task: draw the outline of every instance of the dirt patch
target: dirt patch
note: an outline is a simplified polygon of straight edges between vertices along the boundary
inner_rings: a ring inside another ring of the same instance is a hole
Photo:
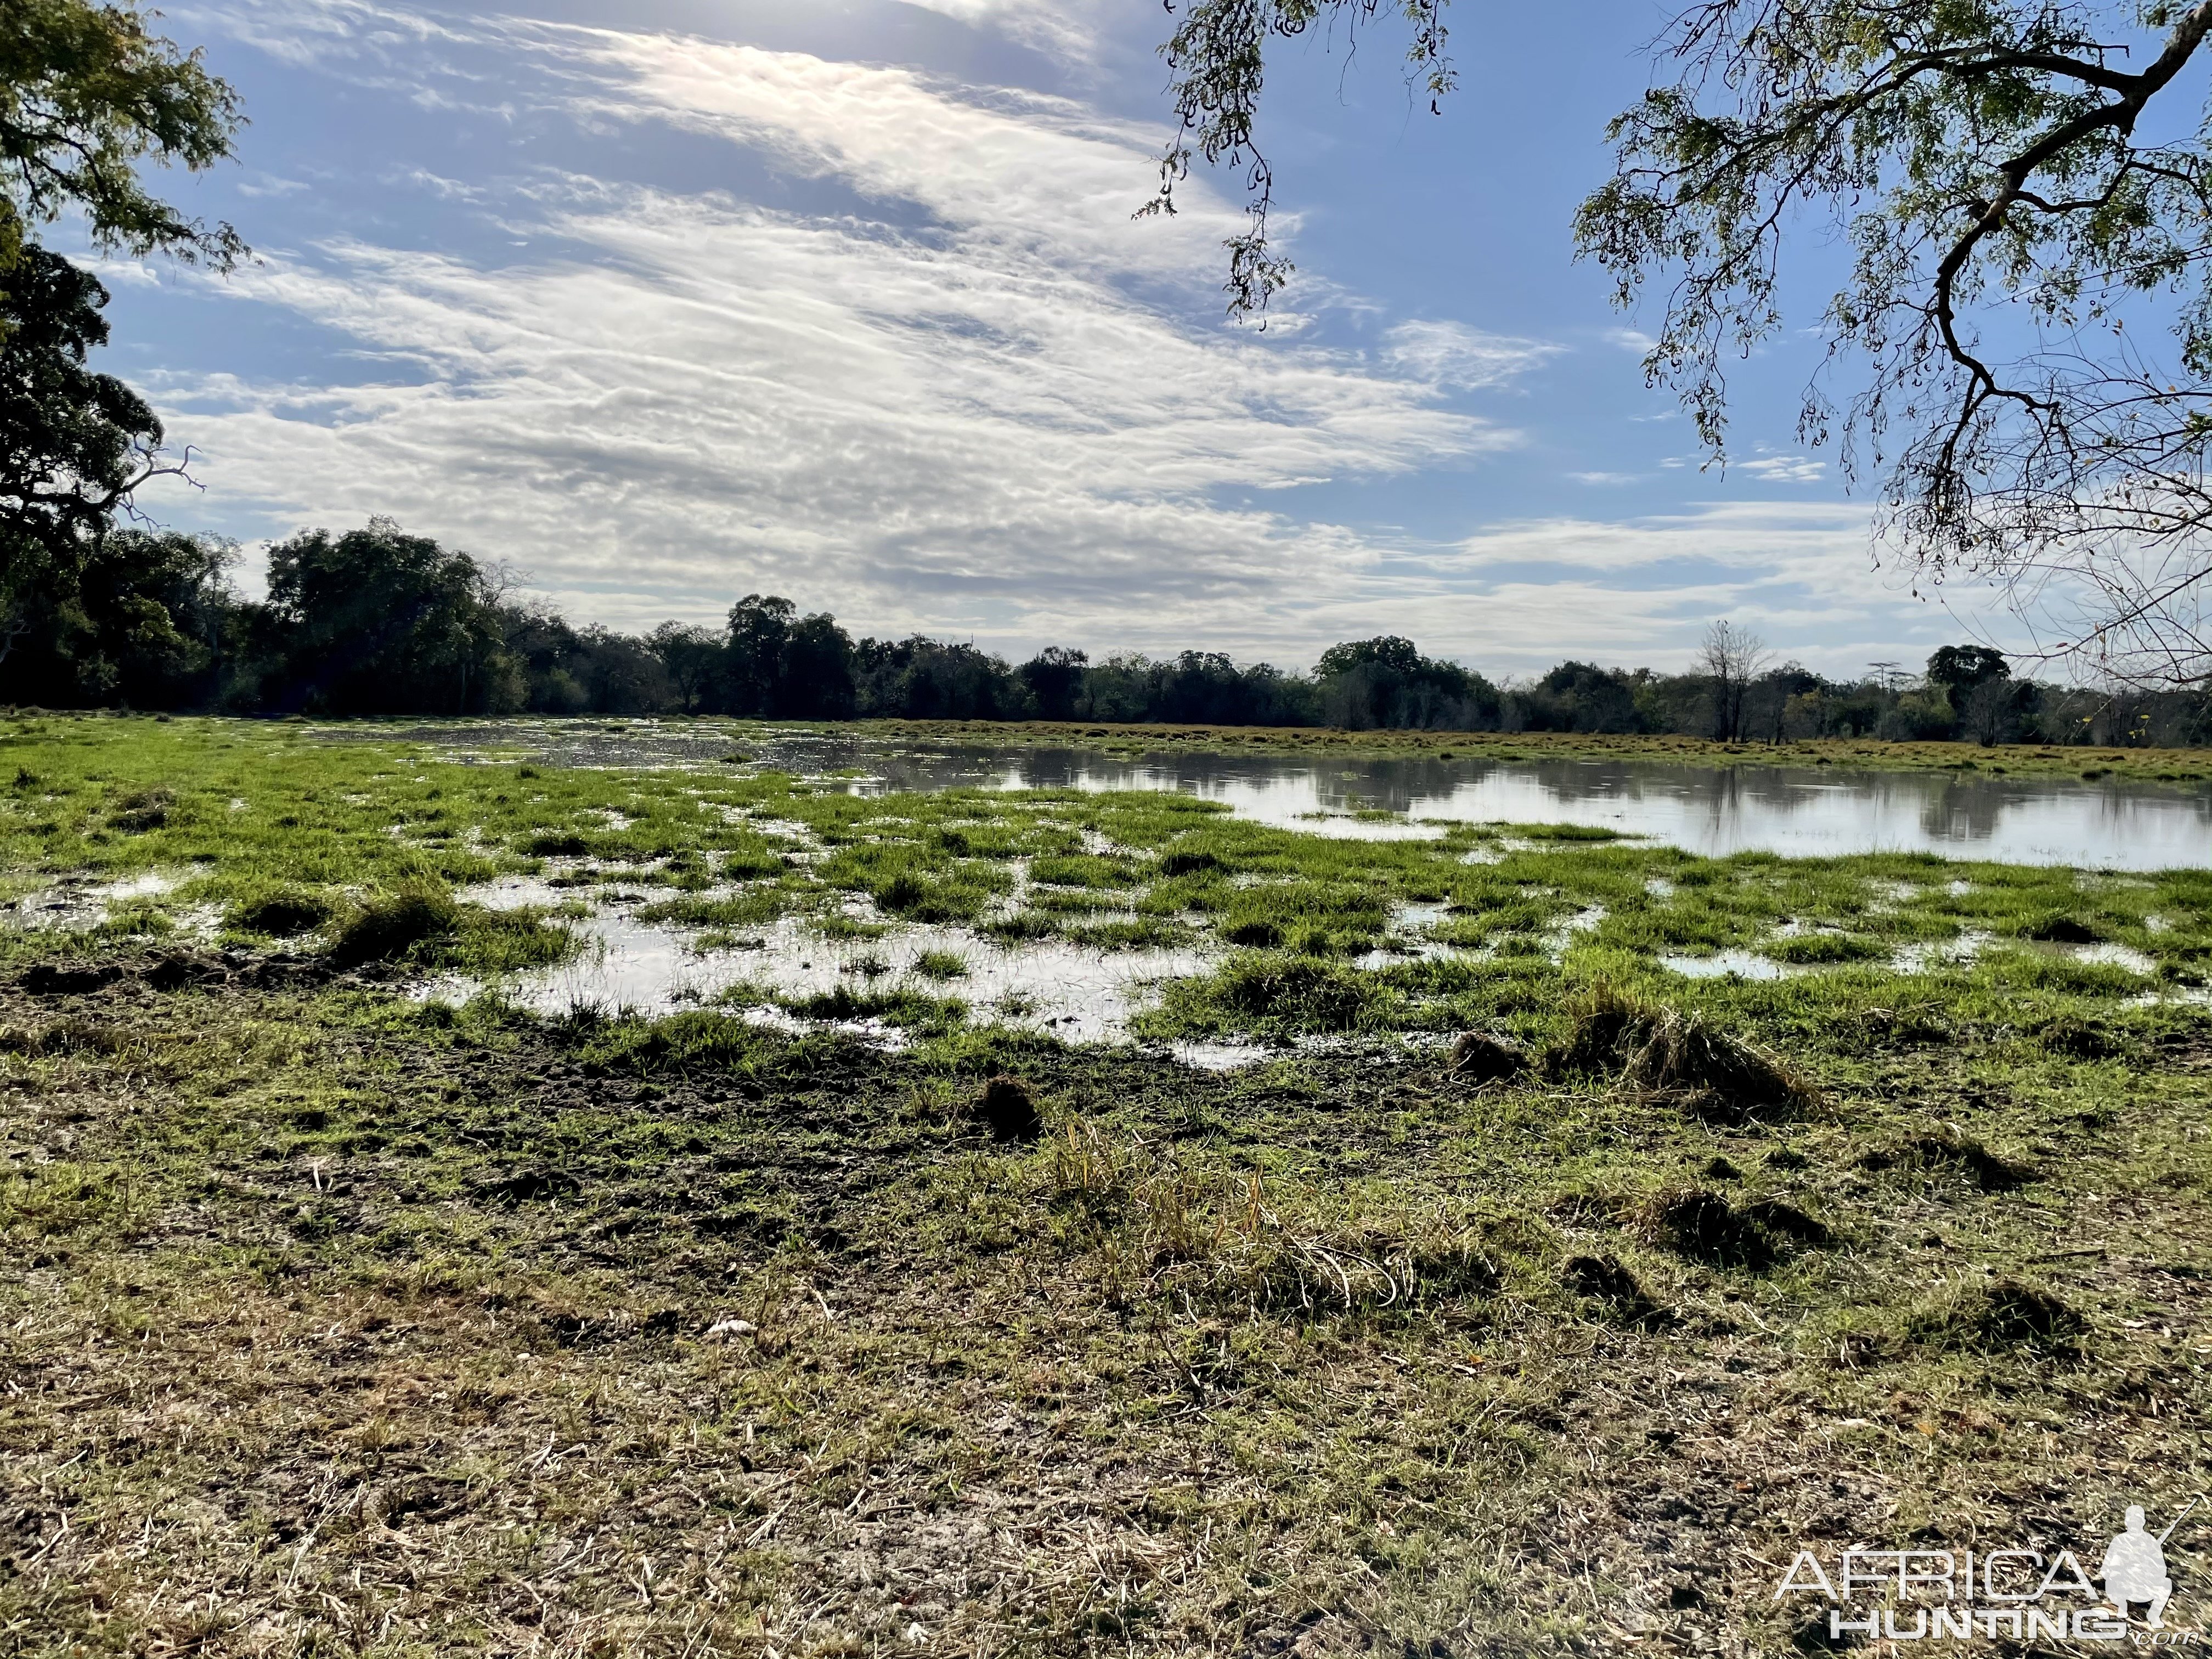
[[[1907,1330],[1916,1341],[1935,1346],[1966,1346],[1989,1352],[2022,1350],[2069,1358],[2078,1357],[2081,1340],[2091,1329],[2087,1317],[2050,1289],[2004,1275],[1984,1285],[1972,1286],[1934,1303],[1916,1315]]]
[[[1561,1283],[1571,1292],[1604,1304],[1607,1316],[1627,1324],[1662,1323],[1667,1316],[1632,1272],[1614,1256],[1584,1255],[1569,1257],[1561,1268]]]

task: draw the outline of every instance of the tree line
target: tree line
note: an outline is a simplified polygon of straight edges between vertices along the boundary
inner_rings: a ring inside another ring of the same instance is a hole
[[[1602,733],[1678,733],[1756,744],[1827,737],[1907,740],[2172,744],[2212,739],[2212,705],[2202,693],[2082,691],[2016,678],[2002,653],[1980,645],[1944,647],[1913,674],[1895,665],[1848,682],[1771,659],[1757,639],[1730,623],[1714,624],[1694,667],[1679,674],[1571,660],[1532,680],[1500,684],[1394,636],[1337,644],[1304,673],[1194,649],[1164,658],[1050,647],[1018,663],[964,641],[854,637],[832,616],[759,593],[738,599],[719,629],[671,621],[643,635],[573,623],[546,606],[514,599],[496,569],[383,519],[351,532],[302,532],[270,550],[266,599],[242,599],[226,579],[235,550],[212,539],[118,527],[102,538],[87,582],[44,597],[0,651],[0,701],[23,705],[345,717],[541,714],[711,714],[793,720],[889,718]]]

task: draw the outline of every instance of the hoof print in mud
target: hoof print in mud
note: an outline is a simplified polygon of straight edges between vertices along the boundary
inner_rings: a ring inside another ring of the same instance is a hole
[[[489,1202],[510,1205],[547,1200],[574,1194],[581,1190],[580,1182],[563,1171],[530,1167],[479,1182],[474,1188],[477,1197]]]
[[[1671,1316],[1651,1298],[1631,1270],[1613,1255],[1577,1255],[1567,1260],[1561,1271],[1561,1282],[1570,1291],[1605,1305],[1611,1316],[1626,1323],[1653,1325],[1671,1322]]]

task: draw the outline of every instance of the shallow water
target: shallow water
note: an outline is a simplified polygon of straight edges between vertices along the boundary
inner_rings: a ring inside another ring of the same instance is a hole
[[[1245,818],[1314,833],[1365,837],[1434,836],[1445,822],[1573,823],[1644,837],[1711,856],[1756,850],[1802,857],[1903,850],[2006,862],[2142,871],[2212,864],[2212,787],[2100,780],[1747,765],[1724,767],[1599,759],[1367,758],[1175,750],[1134,757],[1094,749],[896,741],[857,732],[784,729],[747,737],[688,722],[517,721],[406,728],[367,726],[326,729],[329,738],[431,742],[467,758],[521,757],[582,766],[708,767],[743,753],[766,765],[866,794],[956,788],[1177,791],[1221,802]]]
[[[1571,823],[1645,837],[1712,857],[1754,849],[1798,857],[1907,850],[2006,862],[2131,870],[2199,866],[2212,861],[2212,789],[2124,781],[1758,766],[1719,767],[1610,760],[1361,759],[1194,752],[1126,759],[1096,750],[901,745],[810,732],[779,734],[759,746],[762,762],[813,777],[860,768],[845,786],[861,793],[954,787],[1174,790],[1224,802],[1243,817],[1292,829],[1359,836],[1430,835],[1443,823]],[[1366,811],[1392,813],[1387,823],[1353,817]]]
[[[567,963],[512,976],[501,984],[508,1000],[541,1013],[562,1013],[579,1006],[658,1014],[719,1002],[784,1024],[772,998],[801,999],[843,988],[857,994],[898,989],[964,1001],[977,1019],[1036,1029],[1076,1042],[1120,1038],[1133,1012],[1154,998],[1162,981],[1207,971],[1218,956],[1198,950],[1097,951],[1051,939],[1004,945],[963,928],[895,926],[875,938],[830,939],[813,918],[787,917],[758,929],[735,947],[699,954],[684,930],[639,922],[616,906],[602,906],[571,925],[586,938],[583,953]],[[493,908],[558,906],[578,896],[537,878],[509,878],[464,891],[463,897]],[[955,977],[935,977],[918,969],[929,953],[957,957],[963,970]],[[455,981],[430,988],[440,995],[465,994],[473,986]],[[876,1020],[829,1022],[889,1036]]]

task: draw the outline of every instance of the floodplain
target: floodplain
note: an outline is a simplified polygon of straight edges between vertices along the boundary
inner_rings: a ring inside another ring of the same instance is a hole
[[[1272,823],[1180,788],[890,787],[777,761],[803,735],[718,721],[416,729],[23,715],[0,724],[0,1221],[19,1272],[5,1285],[3,1627],[21,1653],[1424,1653],[1790,1650],[1826,1621],[1771,1594],[1799,1543],[2104,1540],[2124,1501],[2175,1507],[2204,1482],[2212,1201],[2212,846],[2166,867],[2004,862],[1911,850],[1712,856],[1589,823],[1475,821],[1366,807]],[[2166,756],[2169,785],[2202,778],[2203,757]]]

